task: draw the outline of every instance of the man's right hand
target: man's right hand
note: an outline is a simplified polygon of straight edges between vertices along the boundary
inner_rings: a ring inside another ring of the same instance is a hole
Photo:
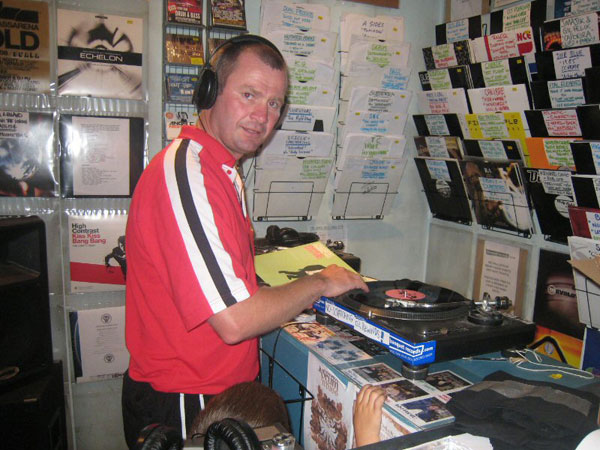
[[[322,295],[326,297],[335,297],[341,295],[350,290],[355,289],[360,289],[366,292],[370,290],[359,274],[356,273],[334,264],[329,266],[313,276],[318,277],[322,277],[325,283],[325,288]]]

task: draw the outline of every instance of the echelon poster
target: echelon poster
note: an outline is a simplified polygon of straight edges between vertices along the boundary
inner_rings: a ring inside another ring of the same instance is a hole
[[[142,84],[143,20],[140,18],[101,14],[63,9],[57,9],[58,77],[58,95],[69,95],[133,99],[142,100]]]
[[[47,3],[38,1],[16,0],[5,0],[0,3],[0,26],[2,30],[0,37],[0,91],[9,92],[32,93],[44,93],[49,92],[50,82],[49,31],[49,16]]]

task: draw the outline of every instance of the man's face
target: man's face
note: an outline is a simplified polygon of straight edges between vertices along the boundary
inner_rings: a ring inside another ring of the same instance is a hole
[[[237,160],[244,156],[255,152],[268,137],[279,119],[287,88],[287,77],[285,72],[273,69],[264,63],[251,51],[246,51],[239,56],[236,67],[226,81],[222,93],[218,95],[214,106],[206,112],[207,131],[227,148]]]

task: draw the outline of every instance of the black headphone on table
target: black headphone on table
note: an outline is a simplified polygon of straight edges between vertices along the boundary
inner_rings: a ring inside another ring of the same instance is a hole
[[[227,418],[213,423],[207,428],[203,446],[204,450],[261,450],[260,442],[255,432],[247,423],[231,418]],[[183,449],[183,440],[178,430],[173,427],[157,424],[153,424],[146,426],[142,431],[133,450],[179,450]]]
[[[293,247],[317,241],[319,240],[319,236],[315,233],[299,232],[293,228],[287,227],[280,228],[276,225],[272,225],[267,228],[265,236],[268,244],[285,247]]]
[[[183,447],[183,440],[179,431],[173,427],[155,423],[147,426],[142,429],[134,447],[134,450],[181,450]]]
[[[212,67],[210,62],[222,47],[233,47],[250,43],[258,43],[263,44],[271,48],[283,59],[282,55],[278,48],[271,42],[265,38],[258,35],[248,34],[243,34],[238,36],[233,37],[218,45],[211,54],[205,64],[200,68],[199,79],[195,87],[192,102],[196,107],[198,112],[205,109],[210,109],[215,103],[218,93],[218,76],[216,72]],[[229,50],[226,48],[224,52]]]

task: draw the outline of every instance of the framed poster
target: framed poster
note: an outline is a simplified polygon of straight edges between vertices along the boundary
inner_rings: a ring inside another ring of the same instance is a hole
[[[221,27],[228,27],[240,29],[246,29],[246,21],[244,0],[211,0],[210,4],[212,13],[211,18],[212,26]]]
[[[17,0],[6,0],[1,3],[2,7],[2,38],[0,42],[0,91],[5,92],[34,93],[48,93],[50,89],[49,21],[48,3],[39,1]],[[8,11],[19,12],[19,14],[12,14]]]
[[[67,95],[118,98],[143,100],[142,77],[143,18],[128,17],[62,9],[57,9],[57,40],[58,46],[57,85],[58,95]]]
[[[130,197],[141,174],[144,166],[144,118],[86,116],[62,115],[60,119],[61,169],[62,196],[67,197]]]
[[[53,154],[54,142],[53,119],[52,113],[9,111],[0,111],[0,196],[23,197],[55,197],[57,193],[57,184],[54,174],[54,158]]]
[[[127,214],[115,214],[97,210],[80,214],[76,212],[68,215],[69,265],[71,285],[70,293],[88,292],[124,291],[127,268],[125,234]]]

